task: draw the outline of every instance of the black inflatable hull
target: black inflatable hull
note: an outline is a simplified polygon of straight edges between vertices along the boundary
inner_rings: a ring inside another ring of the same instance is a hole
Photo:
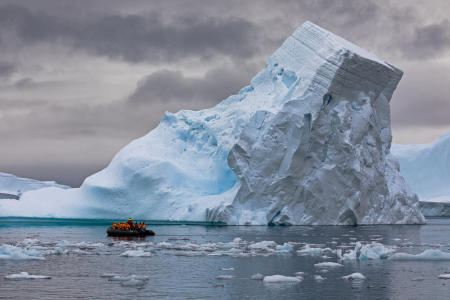
[[[133,237],[133,236],[137,237],[152,236],[156,234],[151,230],[140,231],[134,230],[126,230],[128,231],[122,230],[115,230],[111,228],[113,227],[109,227],[107,230],[107,235],[110,236]]]

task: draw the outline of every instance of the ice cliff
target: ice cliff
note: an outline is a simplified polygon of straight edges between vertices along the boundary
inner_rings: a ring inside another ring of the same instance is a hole
[[[422,223],[424,219],[419,209],[417,196],[409,189],[399,172],[397,162],[390,152],[391,137],[389,101],[402,75],[401,71],[351,43],[307,21],[295,31],[269,59],[265,67],[236,95],[231,96],[212,108],[199,111],[183,110],[175,114],[166,113],[158,126],[147,135],[132,142],[118,153],[107,168],[87,178],[79,189],[64,190],[49,188],[27,193],[18,201],[0,205],[0,215],[52,216],[101,218],[106,217],[129,217],[166,220],[220,221],[229,224],[343,224]]]
[[[392,153],[399,160],[402,174],[409,185],[418,195],[420,199],[423,213],[427,216],[450,216],[450,132],[429,144],[423,144],[403,145],[397,144],[392,146]]]
[[[41,189],[47,187],[55,187],[63,189],[67,189],[71,187],[58,184],[53,181],[40,181],[32,179],[18,177],[11,174],[3,173],[0,172],[0,199],[19,199],[22,193],[33,190]]]

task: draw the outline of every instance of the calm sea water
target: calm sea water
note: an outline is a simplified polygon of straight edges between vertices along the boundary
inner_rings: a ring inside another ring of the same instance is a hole
[[[427,225],[369,226],[350,227],[344,226],[301,226],[279,227],[249,226],[153,225],[156,236],[137,240],[118,240],[105,235],[105,221],[21,219],[0,219],[0,244],[14,245],[22,249],[43,253],[44,260],[22,260],[0,259],[0,299],[337,299],[450,299],[450,280],[438,279],[439,274],[450,273],[450,261],[408,261],[376,260],[343,262],[344,267],[328,268],[317,268],[314,264],[327,261],[340,262],[333,252],[322,255],[299,255],[296,251],[308,244],[314,247],[348,250],[352,249],[357,241],[365,243],[377,242],[394,247],[396,252],[419,253],[426,249],[438,249],[450,253],[450,219],[431,219]],[[302,281],[298,283],[268,283],[250,279],[253,274],[295,276],[295,272],[304,272]],[[136,275],[149,277],[142,281],[133,281],[128,285],[122,281],[113,281],[107,277],[101,277],[106,273],[114,273],[121,276]],[[51,279],[9,280],[4,276],[21,272],[51,276]],[[269,244],[270,251],[250,246],[259,241],[273,241],[279,245],[278,251]],[[361,281],[341,279],[347,274],[361,272],[367,278]],[[289,242],[294,251],[282,246]],[[146,255],[136,257],[122,256],[127,253],[133,255]],[[315,275],[321,275],[325,280],[316,280]]]

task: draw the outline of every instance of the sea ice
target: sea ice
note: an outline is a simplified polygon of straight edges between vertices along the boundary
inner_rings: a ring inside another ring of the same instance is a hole
[[[151,253],[149,252],[147,252],[142,249],[138,249],[136,250],[128,250],[120,254],[120,256],[131,257],[146,257],[151,256]]]
[[[279,283],[283,282],[296,283],[300,283],[302,280],[300,278],[296,277],[291,277],[280,275],[272,275],[270,276],[265,276],[263,280],[264,283]]]
[[[218,280],[227,280],[232,279],[235,277],[232,275],[219,275],[215,278]]]
[[[252,280],[262,280],[264,279],[264,275],[260,273],[256,273],[255,275],[254,273],[251,277]]]
[[[22,272],[18,274],[13,274],[5,276],[6,279],[13,280],[17,280],[34,279],[51,279],[51,276],[41,275],[31,275],[26,272]]]
[[[440,250],[434,249],[426,249],[421,253],[414,255],[415,254],[401,253],[396,253],[389,257],[389,259],[396,260],[406,260],[435,261],[445,261],[450,260],[450,253],[444,252]]]
[[[314,275],[314,278],[315,280],[320,282],[321,281],[325,280],[327,278],[325,278],[320,275]]]
[[[450,279],[450,274],[441,274],[437,277],[440,279]]]
[[[354,249],[347,253],[342,255],[341,259],[346,260],[359,260],[363,261],[368,260],[384,259],[387,258],[394,253],[393,249],[382,244],[373,242],[370,244],[364,244],[357,242]]]
[[[0,245],[0,259],[22,260],[29,259],[43,260],[45,259],[42,254],[42,253],[36,250],[32,249],[26,249],[19,247],[6,244],[2,244],[4,245]]]
[[[320,262],[322,263],[318,263],[314,264],[315,267],[322,268],[326,268],[330,267],[331,268],[338,267],[342,267],[343,265],[338,263],[332,262]]]

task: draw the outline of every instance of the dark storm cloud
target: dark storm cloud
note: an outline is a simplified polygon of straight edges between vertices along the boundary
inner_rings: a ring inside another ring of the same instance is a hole
[[[253,55],[256,50],[255,41],[257,34],[256,26],[246,20],[234,17],[224,18],[211,18],[203,16],[183,16],[173,19],[169,19],[156,12],[139,15],[131,15],[92,13],[87,12],[84,16],[68,15],[63,18],[56,15],[50,15],[43,11],[32,11],[24,7],[13,5],[2,5],[0,9],[0,25],[3,30],[14,33],[24,44],[45,43],[63,43],[76,49],[80,49],[96,55],[105,55],[111,58],[120,59],[134,63],[143,61],[158,62],[178,60],[184,58],[193,57],[210,58],[218,54],[243,58]]]
[[[192,78],[186,77],[179,71],[162,70],[151,74],[139,81],[136,89],[129,97],[131,103],[138,104],[153,104],[155,101],[164,102],[172,101],[180,103],[180,110],[185,102],[194,102],[200,107],[208,107],[213,105],[233,94],[237,93],[239,89],[248,83],[251,75],[246,72],[223,68],[216,68],[205,73],[205,75],[199,78]]]
[[[0,61],[0,78],[6,78],[10,76],[16,71],[16,67],[11,63],[4,61]]]
[[[403,51],[407,57],[413,59],[434,58],[446,51],[450,49],[450,20],[445,20],[438,23],[435,23],[421,27],[416,28],[411,38],[406,40],[402,46]]]

